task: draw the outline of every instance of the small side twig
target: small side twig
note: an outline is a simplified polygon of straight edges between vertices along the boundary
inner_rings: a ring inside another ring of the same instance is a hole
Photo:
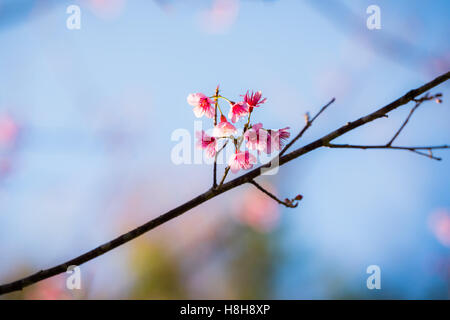
[[[399,146],[377,145],[361,145],[339,144],[334,144],[329,143],[329,144],[325,145],[330,148],[340,148],[363,149],[383,149],[400,150],[404,150],[413,152],[438,161],[443,159],[436,157],[432,154],[432,150],[439,149],[449,149],[450,146],[446,145],[436,146],[425,146],[415,147]],[[427,153],[422,152],[418,150],[426,150],[429,152]]]
[[[431,96],[427,93],[422,97],[418,99],[413,99],[413,101],[417,103],[415,105],[410,111],[410,112],[405,120],[401,126],[397,131],[392,138],[386,145],[387,146],[391,146],[392,144],[402,131],[408,123],[413,114],[417,109],[423,102],[435,99],[438,103],[441,103],[440,97],[443,95],[441,93]]]
[[[220,152],[224,150],[227,145],[229,141],[226,141],[221,148],[217,151],[215,156],[216,158],[217,161],[217,158]]]
[[[224,180],[224,176],[221,180],[220,184],[218,186],[217,183],[217,178],[216,174],[217,170],[216,167],[218,155],[225,149],[229,141],[226,141],[220,149],[216,152],[215,156],[214,165],[215,165],[214,172],[214,183],[212,189],[216,189],[222,185]]]
[[[230,169],[230,166],[227,166],[224,171],[224,174],[220,182],[218,187],[220,188],[223,184]]]
[[[298,201],[299,201],[304,197],[301,195],[297,195],[295,198],[291,199],[286,198],[285,201],[283,201],[279,199],[256,182],[254,180],[250,180],[249,183],[253,184],[254,186],[271,198],[280,204],[285,206],[289,208],[296,208],[298,205]]]
[[[308,113],[305,114],[305,125],[298,135],[285,146],[279,154],[278,156],[281,157],[295,142],[303,136],[303,135],[309,128],[318,116],[326,110],[335,100],[335,98],[332,98],[330,102],[329,102],[321,108],[319,112],[311,119],[310,118]]]
[[[411,109],[407,117],[400,127],[396,132],[389,142],[384,145],[361,145],[339,144],[333,144],[329,143],[325,144],[326,147],[333,148],[341,148],[364,149],[381,149],[404,150],[409,151],[426,157],[438,161],[442,160],[442,158],[434,156],[432,151],[436,149],[446,149],[450,148],[450,147],[446,145],[434,146],[408,147],[410,146],[392,146],[392,144],[397,138],[402,131],[406,126],[414,113],[421,104],[426,101],[434,100],[438,103],[442,102],[441,98],[443,94],[439,93],[430,96],[427,92],[423,97],[410,99],[416,103]],[[426,153],[421,151],[423,150],[429,151]]]

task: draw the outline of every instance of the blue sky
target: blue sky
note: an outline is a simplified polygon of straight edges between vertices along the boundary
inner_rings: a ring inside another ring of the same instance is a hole
[[[248,89],[262,90],[269,100],[257,117],[271,128],[290,126],[294,132],[302,126],[305,111],[313,113],[334,96],[337,100],[299,143],[305,143],[380,107],[448,70],[449,46],[448,1],[385,1],[377,0],[382,16],[382,30],[368,31],[365,25],[365,8],[374,1],[343,1],[361,21],[360,30],[343,30],[306,1],[240,1],[236,18],[219,32],[213,32],[202,24],[200,12],[209,8],[212,2],[192,1],[168,1],[170,7],[162,7],[151,1],[127,1],[116,17],[104,18],[88,8],[88,2],[48,1],[49,7],[30,12],[35,1],[25,1],[20,11],[14,11],[22,19],[0,22],[0,111],[12,114],[23,127],[13,173],[0,183],[0,257],[0,278],[25,261],[38,266],[48,266],[98,245],[116,235],[118,231],[114,222],[114,198],[143,175],[161,187],[164,196],[155,206],[154,216],[208,188],[210,169],[202,167],[176,166],[170,162],[171,133],[180,127],[192,131],[194,118],[185,98],[192,92],[212,93],[218,83],[224,95],[236,99]],[[331,296],[323,274],[342,279],[351,290],[364,290],[367,265],[379,264],[386,277],[387,294],[409,298],[426,297],[434,285],[445,293],[445,284],[429,271],[428,262],[437,256],[448,257],[448,248],[438,242],[427,226],[428,215],[440,208],[450,210],[450,154],[442,150],[443,162],[396,151],[320,150],[282,167],[279,174],[268,179],[286,196],[302,193],[305,197],[297,211],[283,210],[281,228],[287,259],[279,272],[276,298],[324,298]],[[405,145],[444,144],[450,141],[448,87],[447,83],[432,91],[444,93],[444,104],[429,103],[421,107],[397,142]],[[390,116],[339,138],[342,143],[378,144],[388,140],[410,110],[406,105]],[[440,71],[431,67],[431,62],[411,52],[399,63],[380,53],[375,37],[388,34],[404,39],[429,57],[448,59]],[[82,30],[67,31],[65,7],[74,2],[82,8]],[[194,179],[198,181],[187,188],[179,187]],[[177,196],[171,194],[172,187],[178,190]]]

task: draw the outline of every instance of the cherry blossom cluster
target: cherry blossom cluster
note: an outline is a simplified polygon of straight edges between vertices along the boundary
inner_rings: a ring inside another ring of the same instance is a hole
[[[249,151],[253,151],[258,154],[262,152],[270,154],[276,151],[280,151],[286,141],[290,136],[289,127],[278,129],[268,129],[264,128],[262,123],[251,123],[251,118],[253,111],[260,108],[268,99],[262,97],[261,91],[253,92],[247,91],[245,95],[241,95],[243,101],[235,102],[218,94],[218,88],[214,96],[208,96],[202,93],[192,93],[187,97],[187,101],[193,108],[194,115],[199,118],[204,116],[213,120],[215,125],[212,131],[212,136],[209,136],[204,130],[196,132],[197,141],[196,148],[204,149],[208,157],[215,157],[225,143],[231,142],[234,147],[234,153],[228,160],[229,169],[235,174],[240,170],[250,170],[257,161],[255,155]],[[219,102],[224,101],[229,108],[227,116],[223,112]],[[242,129],[237,129],[235,125],[242,119],[245,121]],[[244,141],[247,150],[241,150]]]

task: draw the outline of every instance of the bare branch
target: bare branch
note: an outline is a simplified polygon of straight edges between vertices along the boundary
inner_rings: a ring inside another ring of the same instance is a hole
[[[441,160],[441,158],[435,157],[431,152],[432,150],[439,149],[449,149],[450,147],[446,145],[436,146],[411,147],[401,146],[378,145],[360,145],[338,144],[329,144],[325,147],[334,148],[339,148],[362,149],[383,149],[400,150],[404,150],[413,152],[427,157],[436,160]],[[427,150],[430,152],[426,153],[420,152],[419,150]]]
[[[404,150],[412,152],[426,157],[432,159],[440,161],[442,159],[433,155],[432,150],[437,149],[447,149],[450,147],[446,145],[436,146],[415,147],[393,146],[391,145],[396,139],[408,123],[413,114],[422,103],[426,101],[435,100],[439,103],[441,103],[440,97],[443,95],[440,93],[431,96],[427,93],[422,97],[418,99],[410,99],[415,102],[416,102],[414,106],[410,111],[407,117],[400,127],[389,142],[384,145],[361,145],[339,144],[326,144],[325,146],[332,148],[342,148],[365,149],[383,149]],[[427,154],[418,150],[428,150]]]
[[[425,96],[419,99],[413,99],[416,103],[414,107],[413,107],[405,120],[401,126],[390,141],[388,142],[386,146],[391,146],[392,144],[399,135],[404,128],[406,126],[410,119],[413,114],[417,109],[423,102],[435,99],[440,103],[440,99],[438,98],[442,96],[443,95],[439,93],[430,97],[428,93]]]
[[[221,194],[251,181],[260,175],[263,168],[267,168],[271,163],[267,163],[252,170],[247,173],[228,182],[215,189],[211,189],[181,205],[114,239],[75,258],[51,268],[40,271],[34,274],[7,284],[0,285],[0,294],[3,294],[23,289],[25,287],[56,275],[65,272],[70,265],[80,265],[106,253],[175,218],[209,200]],[[301,156],[321,147],[329,146],[330,142],[348,132],[377,119],[386,116],[386,114],[412,101],[418,96],[446,81],[450,78],[450,72],[447,72],[422,86],[409,92],[403,96],[378,110],[372,113],[347,124],[320,138],[281,157],[278,162],[280,166]]]
[[[214,165],[214,181],[212,189],[216,189],[218,187],[217,182],[217,177],[216,175],[217,171],[216,166],[217,168],[217,159],[220,152],[224,150],[227,145],[229,141],[227,140],[220,149],[216,152],[215,156]],[[223,184],[224,178],[223,176],[219,185],[219,186]]]
[[[226,141],[223,145],[216,153],[216,159],[217,161],[217,157],[220,152],[224,150],[227,145],[229,141]]]
[[[253,184],[253,185],[261,191],[280,204],[285,206],[289,208],[296,208],[298,205],[298,201],[299,201],[303,198],[301,195],[297,195],[294,199],[290,199],[286,198],[285,201],[283,201],[279,199],[274,195],[268,191],[260,185],[253,180],[252,179],[249,183]]]
[[[332,100],[322,107],[318,113],[311,119],[310,118],[308,113],[305,114],[305,124],[304,128],[300,131],[298,135],[285,146],[279,154],[278,156],[281,157],[295,142],[303,136],[303,135],[309,128],[317,117],[327,109],[335,100],[335,98],[332,98]]]

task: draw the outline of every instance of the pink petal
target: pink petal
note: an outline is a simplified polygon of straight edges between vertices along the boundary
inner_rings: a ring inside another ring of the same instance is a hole
[[[261,123],[257,123],[253,125],[252,128],[257,131],[259,131],[263,126],[263,124]]]
[[[237,173],[240,169],[240,165],[236,158],[236,155],[233,155],[230,159],[229,163],[230,169],[232,172],[233,173]]]
[[[205,134],[204,130],[200,131],[196,131],[195,134],[196,138],[200,140],[202,140],[204,135],[205,135]]]
[[[202,117],[203,116],[205,112],[204,109],[199,106],[195,106],[193,109],[194,115],[198,118]]]
[[[212,143],[210,143],[206,149],[206,152],[209,157],[213,158],[215,156],[216,152],[216,143],[214,142]]]
[[[193,106],[198,106],[199,104],[200,98],[205,95],[199,93],[192,93],[188,95],[187,100],[188,104],[192,105]]]
[[[215,108],[212,106],[210,107],[206,110],[205,116],[206,114],[206,117],[210,118],[214,118],[215,112]]]

